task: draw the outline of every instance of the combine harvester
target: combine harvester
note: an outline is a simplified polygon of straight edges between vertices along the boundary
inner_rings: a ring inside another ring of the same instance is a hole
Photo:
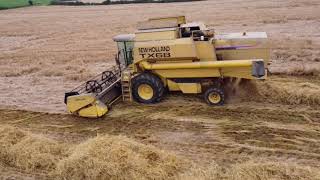
[[[65,101],[68,111],[76,115],[84,117],[100,117],[107,113],[112,104],[121,97],[123,101],[135,101],[148,104],[159,102],[168,91],[181,91],[184,93],[203,93],[204,100],[210,105],[223,105],[225,99],[223,83],[227,78],[262,79],[266,79],[266,70],[269,59],[269,49],[267,41],[267,36],[265,32],[252,32],[219,34],[215,34],[213,30],[208,29],[203,23],[187,23],[184,16],[172,17],[156,18],[145,21],[138,24],[138,30],[133,34],[118,35],[113,38],[118,47],[118,53],[115,59],[117,66],[106,71],[69,92],[65,93]]]

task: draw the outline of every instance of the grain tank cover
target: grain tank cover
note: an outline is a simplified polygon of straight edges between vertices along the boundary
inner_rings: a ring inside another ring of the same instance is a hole
[[[140,30],[135,33],[136,35],[136,41],[147,41],[162,40],[175,39],[178,37],[178,33],[177,28],[164,28],[160,29],[156,29]]]
[[[170,17],[165,17],[153,18],[149,19],[146,21],[139,22],[137,26],[138,31],[135,32],[136,36],[135,40],[138,41],[144,41],[163,40],[174,39],[179,38],[179,27],[186,23],[186,21],[185,16],[168,16]]]
[[[168,16],[170,17],[165,17],[153,18],[146,20],[148,21],[143,21],[138,23],[137,28],[139,30],[155,29],[168,28],[174,28],[178,27],[182,24],[185,24],[186,22],[185,16]]]

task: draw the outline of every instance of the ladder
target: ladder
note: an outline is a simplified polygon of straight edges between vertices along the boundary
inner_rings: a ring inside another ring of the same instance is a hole
[[[126,102],[132,101],[131,84],[131,72],[129,71],[123,71],[122,75],[121,76],[121,81],[122,91],[122,95],[123,101],[128,101]]]

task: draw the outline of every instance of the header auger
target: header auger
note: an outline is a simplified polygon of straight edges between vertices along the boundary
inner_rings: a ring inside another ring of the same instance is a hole
[[[69,92],[65,93],[65,101],[68,111],[74,114],[84,117],[100,117],[107,113],[112,103],[121,97],[123,101],[136,101],[142,103],[156,103],[160,101],[166,93],[165,89],[172,91],[180,91],[184,93],[202,93],[206,102],[210,105],[224,105],[224,91],[223,82],[228,78],[258,79],[259,80],[267,78],[266,70],[269,59],[269,50],[266,32],[260,32],[230,33],[224,34],[216,34],[213,30],[209,29],[202,23],[187,23],[184,16],[177,17],[153,18],[138,24],[138,30],[133,34],[118,35],[113,38],[118,47],[118,53],[116,57],[116,62],[117,66],[106,71]]]

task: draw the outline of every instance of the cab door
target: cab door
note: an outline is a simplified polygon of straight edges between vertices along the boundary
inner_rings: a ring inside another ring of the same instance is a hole
[[[117,43],[118,49],[118,54],[120,65],[126,67],[131,64],[133,63],[133,59],[132,52],[134,43],[131,41],[122,41]]]

